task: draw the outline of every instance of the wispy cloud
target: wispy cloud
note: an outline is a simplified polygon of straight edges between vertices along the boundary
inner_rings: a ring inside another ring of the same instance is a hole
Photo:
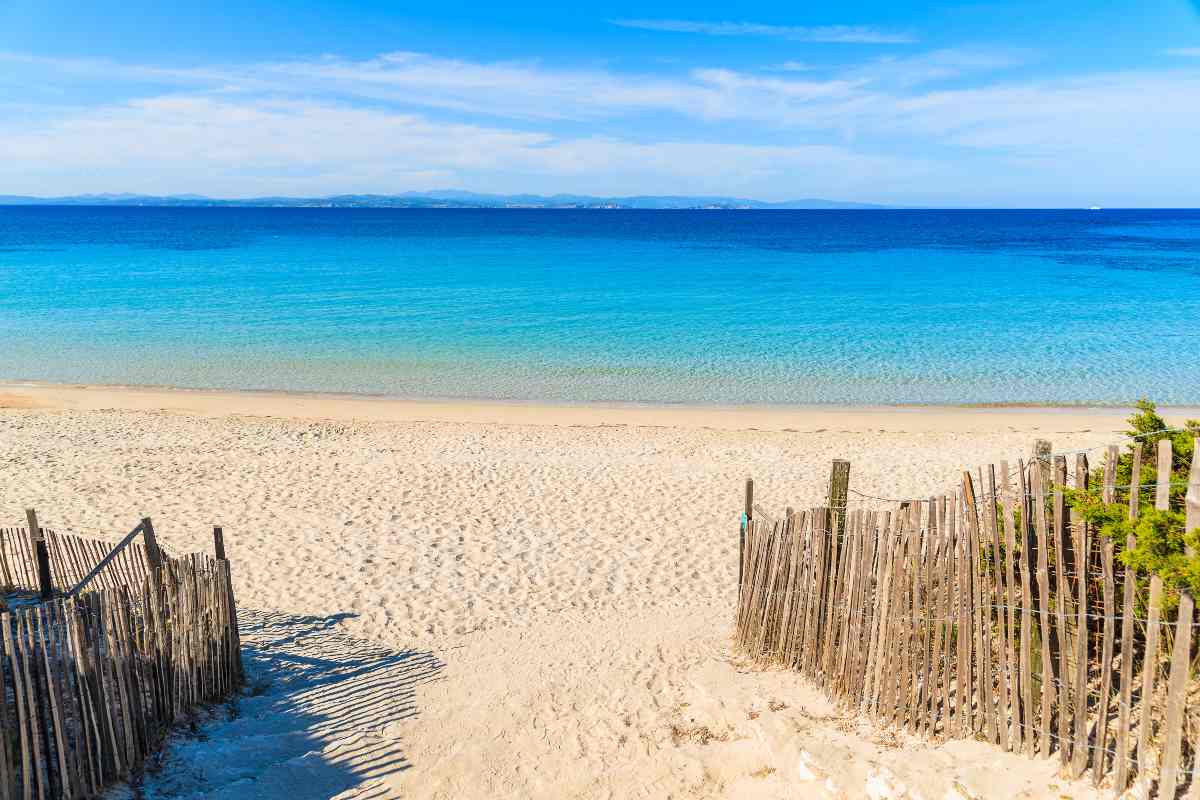
[[[1172,56],[1190,58],[1200,58],[1200,47],[1193,47],[1189,48],[1174,48],[1166,50],[1166,54]]]
[[[228,196],[277,193],[321,194],[342,191],[396,192],[446,182],[509,191],[556,191],[567,178],[577,190],[614,194],[635,193],[653,185],[671,191],[706,193],[737,191],[781,197],[810,180],[844,193],[861,193],[883,174],[897,181],[913,180],[927,171],[919,160],[861,154],[840,145],[808,144],[781,146],[667,139],[643,142],[603,135],[564,136],[434,120],[425,116],[325,102],[216,98],[172,94],[84,112],[36,128],[0,123],[0,147],[9,157],[0,163],[0,183],[8,192],[41,194],[119,189],[149,193],[198,192]]]
[[[550,67],[538,62],[487,62],[407,52],[360,60],[337,58],[164,69],[103,61],[35,61],[44,84],[92,82],[106,90],[101,103],[78,91],[0,118],[0,192],[41,194],[115,190],[239,194],[394,191],[446,183],[500,191],[745,193],[774,198],[815,194],[884,198],[883,188],[964,186],[994,198],[1032,181],[1096,193],[1115,183],[1149,192],[1168,189],[1196,203],[1200,172],[1190,132],[1200,129],[1200,69],[1121,71],[1039,80],[998,78],[991,73],[1021,61],[1020,55],[962,48],[870,62],[840,70],[751,72],[720,67],[645,74]],[[946,78],[974,74],[971,84]]]
[[[745,36],[774,37],[797,41],[824,43],[904,44],[916,42],[916,38],[908,33],[883,30],[875,27],[839,25],[825,26],[788,26],[736,21],[721,21],[715,22],[673,19],[634,19],[625,18],[612,20],[613,24],[627,28],[667,32],[699,34],[717,36]]]
[[[817,68],[815,66],[801,61],[790,60],[768,67],[770,71],[791,72],[796,72],[809,71]]]
[[[947,80],[967,75],[1000,71],[1027,63],[1030,57],[1028,53],[1011,49],[959,47],[938,49],[909,56],[883,56],[864,65],[847,70],[845,74],[868,81],[906,87]]]

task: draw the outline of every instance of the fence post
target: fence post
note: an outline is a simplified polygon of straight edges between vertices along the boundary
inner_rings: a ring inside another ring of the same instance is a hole
[[[215,556],[221,567],[226,586],[228,600],[229,622],[231,637],[231,646],[236,654],[236,663],[237,677],[239,681],[244,679],[244,670],[240,648],[240,634],[236,614],[236,604],[233,589],[230,567],[225,551],[222,526],[213,526],[213,532]]]
[[[43,600],[51,598],[53,592],[51,570],[49,556],[44,534],[39,524],[35,509],[29,508],[26,513],[31,545],[36,559],[40,596]]]
[[[1032,447],[1032,460],[1039,470],[1041,475],[1043,488],[1051,485],[1052,481],[1052,444],[1049,440],[1043,439],[1036,439]]]
[[[738,571],[739,577],[738,581],[739,593],[743,582],[744,554],[746,535],[753,513],[754,493],[754,483],[752,478],[747,478],[745,488],[745,497],[744,518],[740,527],[739,542],[739,560]]]
[[[1200,438],[1196,438],[1193,444],[1193,458],[1190,468],[1185,499],[1185,530],[1190,531],[1200,526]],[[1188,555],[1194,555],[1193,548],[1187,547]]]
[[[850,467],[850,462],[845,460],[834,460],[832,463],[829,488],[828,503],[831,515],[829,528],[832,534],[840,535],[845,526],[845,515],[848,502],[848,486]]]
[[[1181,774],[1180,767],[1187,685],[1190,677],[1190,659],[1194,606],[1194,599],[1190,590],[1184,587],[1180,592],[1176,626],[1176,636],[1171,657],[1165,723],[1166,735],[1159,787],[1159,797],[1173,797]],[[1190,466],[1185,499],[1185,532],[1200,526],[1200,449],[1194,449],[1192,461]],[[1165,460],[1170,468],[1174,459],[1161,458],[1164,454],[1170,456],[1171,448],[1160,443],[1160,465]],[[1185,551],[1189,557],[1195,557],[1195,548],[1188,546]],[[1168,468],[1166,482],[1169,486],[1171,474]],[[1194,440],[1194,445],[1200,448],[1200,438]]]
[[[145,516],[142,520],[142,529],[147,559],[149,563],[151,580],[158,597],[162,595],[162,580],[161,576],[162,560],[161,551],[158,546],[151,519]]]

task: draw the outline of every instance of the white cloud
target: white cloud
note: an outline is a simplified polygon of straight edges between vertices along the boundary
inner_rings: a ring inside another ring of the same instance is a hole
[[[641,142],[606,136],[563,137],[483,126],[440,122],[416,115],[309,101],[260,100],[172,95],[89,111],[34,130],[13,130],[11,123],[0,128],[0,149],[11,155],[0,167],[5,193],[47,194],[114,190],[160,193],[189,191],[229,196],[281,193],[323,194],[344,191],[394,192],[427,188],[435,181],[505,190],[551,190],[566,178],[575,192],[634,193],[651,184],[667,191],[708,193],[738,191],[783,198],[816,183],[843,191],[861,192],[881,174],[905,180],[925,169],[918,161],[867,156],[835,145],[766,146],[668,140]]]
[[[884,56],[859,67],[848,70],[847,75],[862,80],[899,87],[909,87],[956,78],[972,74],[1001,71],[1025,63],[1030,57],[1027,53],[1010,49],[978,48],[960,47],[940,49],[903,57]]]
[[[907,33],[887,31],[868,26],[835,25],[831,26],[785,26],[746,22],[721,21],[717,22],[671,19],[614,19],[612,23],[622,27],[655,31],[687,33],[720,36],[747,36],[774,37],[806,42],[831,43],[902,44],[916,42],[915,37]]]
[[[802,61],[789,60],[768,68],[774,71],[793,72],[809,71],[816,68],[812,65]]]
[[[534,61],[491,63],[403,52],[357,61],[338,58],[173,70],[108,62],[35,60],[51,86],[59,73],[104,87],[107,96],[124,85],[127,97],[102,104],[66,100],[0,117],[0,193],[50,194],[83,191],[192,191],[235,195],[421,189],[436,184],[500,191],[752,193],[767,198],[809,195],[916,202],[936,191],[994,192],[1102,190],[1106,187],[1174,194],[1160,202],[1199,204],[1200,168],[1190,133],[1200,128],[1200,69],[1113,72],[1042,80],[978,81],[974,88],[928,88],[949,77],[999,70],[1021,61],[1023,54],[960,48],[872,62],[832,74],[747,72],[716,67],[650,76],[611,71],[551,68]]]
[[[1133,159],[1143,152],[1163,161],[1162,168],[1195,173],[1195,159],[1173,160],[1172,153],[1182,157],[1184,151],[1176,149],[1200,129],[1200,72],[1131,72],[1104,74],[1075,78],[929,93],[896,100],[884,111],[886,123],[920,136],[933,137],[975,148],[1017,150],[1032,156],[1060,155],[1066,151]]]

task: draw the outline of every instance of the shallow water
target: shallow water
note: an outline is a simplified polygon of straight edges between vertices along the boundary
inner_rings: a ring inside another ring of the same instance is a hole
[[[1200,211],[651,211],[77,208],[0,208],[0,379],[375,393],[414,397],[705,403],[1117,403],[1145,395],[1165,403],[1200,403]]]

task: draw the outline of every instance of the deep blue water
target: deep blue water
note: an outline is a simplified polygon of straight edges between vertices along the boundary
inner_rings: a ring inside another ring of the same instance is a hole
[[[0,207],[0,379],[372,393],[417,397],[713,403],[940,403],[1007,402],[1116,403],[1145,395],[1165,403],[1200,403],[1200,211],[636,211],[96,208]]]

